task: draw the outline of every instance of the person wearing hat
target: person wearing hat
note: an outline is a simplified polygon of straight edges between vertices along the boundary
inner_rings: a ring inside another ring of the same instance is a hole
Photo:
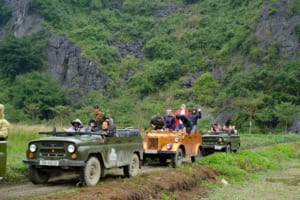
[[[5,115],[4,114],[5,108],[3,104],[0,104],[0,140],[5,140],[7,139],[9,126],[10,125],[8,121],[4,118]]]
[[[71,126],[70,128],[65,131],[67,132],[82,132],[84,131],[83,127],[83,123],[78,119],[74,119],[76,120],[71,121],[72,128]]]

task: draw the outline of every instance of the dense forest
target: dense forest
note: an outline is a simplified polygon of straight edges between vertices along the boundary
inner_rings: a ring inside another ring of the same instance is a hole
[[[8,32],[0,42],[0,83],[1,87],[0,102],[6,105],[6,117],[11,122],[34,123],[43,123],[66,126],[69,121],[77,117],[88,123],[94,104],[100,104],[107,115],[112,117],[117,125],[122,127],[133,126],[141,128],[148,127],[150,117],[157,113],[164,114],[167,106],[175,110],[184,102],[190,110],[194,107],[201,108],[204,116],[199,122],[199,129],[206,131],[213,122],[233,123],[241,130],[248,131],[251,122],[253,132],[270,132],[286,130],[294,121],[300,118],[300,75],[299,60],[300,23],[287,20],[300,16],[300,2],[296,0],[287,1],[279,0],[264,1],[260,0],[102,0],[34,0],[30,6],[30,11],[39,15],[45,28],[41,31],[19,38]],[[71,91],[51,76],[47,56],[48,35],[50,32],[64,36],[81,48],[80,56],[97,63],[97,68],[109,76],[109,81],[104,93],[92,89],[86,96],[84,91]],[[258,29],[264,20],[262,16],[275,19],[269,26],[278,25],[284,31],[289,30],[297,47],[294,51],[285,51],[286,45],[272,31],[259,33]],[[4,0],[0,0],[0,26],[7,30],[11,21],[11,13]],[[286,15],[287,21],[282,24],[278,18],[283,1],[287,4]],[[134,49],[134,53],[123,53],[117,44],[125,44]],[[73,101],[69,94],[75,92],[82,94],[79,100]]]

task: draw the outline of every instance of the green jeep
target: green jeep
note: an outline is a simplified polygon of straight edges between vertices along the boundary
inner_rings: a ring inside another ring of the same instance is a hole
[[[0,140],[0,164],[1,162],[0,167],[0,180],[3,179],[6,169],[6,165],[7,153],[7,144],[6,140]]]
[[[202,144],[203,154],[207,154],[218,151],[229,152],[236,152],[240,151],[240,145],[241,141],[240,140],[240,136],[237,134],[233,134],[226,132],[221,132],[219,133],[209,133],[202,135]]]
[[[125,176],[129,177],[138,175],[141,165],[143,157],[143,153],[142,138],[138,129],[128,128],[123,129],[117,129],[113,136],[107,136],[100,132],[89,133],[87,132],[45,132],[39,134],[52,134],[52,136],[38,139],[29,142],[27,152],[27,159],[23,160],[24,163],[29,164],[29,179],[35,184],[47,183],[51,175],[58,171],[73,171],[79,173],[81,183],[89,186],[93,186],[97,184],[101,177],[105,177],[105,170],[112,168],[123,168],[124,174]]]

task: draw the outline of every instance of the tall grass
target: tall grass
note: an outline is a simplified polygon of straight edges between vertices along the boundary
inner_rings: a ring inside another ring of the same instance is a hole
[[[23,177],[28,174],[27,170],[28,166],[23,163],[22,160],[26,158],[26,151],[29,140],[30,141],[41,137],[38,133],[38,132],[43,131],[47,131],[51,130],[51,127],[49,127],[41,125],[32,126],[19,124],[11,124],[8,137],[7,144],[7,168],[6,173],[4,179],[1,183],[5,182],[6,183],[13,182]]]
[[[228,180],[232,183],[237,182],[242,182],[256,177],[257,173],[262,172],[268,170],[281,169],[281,163],[293,159],[300,159],[300,142],[296,142],[291,144],[282,144],[274,145],[268,148],[262,149],[255,151],[245,150],[235,154],[223,153],[216,153],[212,155],[205,157],[201,160],[200,164],[209,166],[215,168],[219,172],[221,176]]]
[[[289,142],[300,141],[300,134],[240,134],[241,140],[241,148],[243,149],[247,149],[265,146],[272,145],[276,144]]]

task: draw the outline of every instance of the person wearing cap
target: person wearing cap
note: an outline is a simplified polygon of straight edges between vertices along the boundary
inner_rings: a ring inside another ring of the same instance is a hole
[[[84,131],[83,124],[79,119],[76,119],[72,121],[71,122],[72,127],[71,127],[65,131],[68,132],[82,132]]]
[[[105,113],[101,111],[100,106],[97,104],[95,104],[94,107],[94,118],[97,124],[100,124],[98,125],[102,124],[103,120],[104,122]]]
[[[5,117],[4,110],[5,112],[5,108],[3,104],[0,104],[0,140],[6,140],[8,136],[8,132],[9,126],[10,125],[8,121],[3,117]]]

